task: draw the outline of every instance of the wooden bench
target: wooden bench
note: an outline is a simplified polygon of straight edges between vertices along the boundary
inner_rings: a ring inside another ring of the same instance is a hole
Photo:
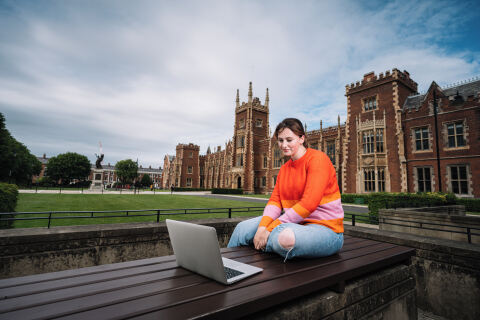
[[[415,250],[411,248],[370,240],[345,236],[345,243],[340,253],[332,256],[318,259],[301,259],[284,262],[279,255],[260,253],[248,247],[222,249],[222,254],[226,257],[264,268],[262,273],[241,281],[233,285],[226,286],[183,269],[176,266],[175,256],[168,256],[23,277],[0,280],[0,319],[45,319],[49,318],[76,319],[180,319],[196,317],[221,318],[239,318],[325,288],[332,288],[341,291],[347,280],[397,264],[408,263]]]

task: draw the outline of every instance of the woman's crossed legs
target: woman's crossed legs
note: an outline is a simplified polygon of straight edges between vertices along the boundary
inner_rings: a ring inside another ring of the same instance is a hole
[[[265,251],[278,253],[287,260],[295,257],[314,258],[332,255],[340,250],[343,244],[343,234],[338,234],[329,228],[324,226],[314,224],[304,225],[289,223],[284,223],[273,229],[268,239]],[[253,244],[253,240],[262,216],[240,222],[236,227],[231,237],[228,247],[245,246],[249,246]]]

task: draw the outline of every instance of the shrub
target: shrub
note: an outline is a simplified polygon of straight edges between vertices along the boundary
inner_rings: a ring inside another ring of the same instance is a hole
[[[341,194],[341,199],[342,203],[359,203],[368,204],[370,196],[370,194]]]
[[[378,210],[384,208],[396,208],[419,207],[439,206],[456,204],[456,199],[455,195],[447,193],[438,193],[440,192],[433,193],[430,192],[426,193],[419,193],[415,194],[411,193],[374,193],[370,194],[369,205],[369,214],[374,217],[378,217]]]
[[[17,203],[18,195],[18,188],[16,185],[4,183],[0,183],[0,213],[10,212],[14,212]],[[0,218],[0,229],[12,228],[13,221],[7,221],[4,219],[13,217],[13,215],[2,215]]]
[[[456,200],[456,204],[460,205],[464,205],[467,212],[480,212],[480,199],[473,199],[457,198]]]
[[[40,178],[36,182],[38,186],[43,187],[51,187],[55,185],[55,182],[48,176],[44,176]]]
[[[212,190],[212,194],[243,194],[243,189],[233,189],[219,188],[215,188],[213,189]]]

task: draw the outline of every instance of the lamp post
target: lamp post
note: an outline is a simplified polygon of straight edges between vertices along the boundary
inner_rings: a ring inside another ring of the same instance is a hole
[[[434,111],[435,131],[436,151],[437,168],[439,185],[439,191],[442,192],[442,181],[440,164],[439,145],[438,123],[437,112],[436,90],[436,89],[437,88],[434,88],[433,95],[433,107]]]

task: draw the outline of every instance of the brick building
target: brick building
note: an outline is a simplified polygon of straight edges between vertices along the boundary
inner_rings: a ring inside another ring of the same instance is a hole
[[[100,170],[101,170],[103,176],[101,179],[103,182],[103,184],[109,187],[113,186],[113,184],[120,181],[117,176],[116,171],[114,166],[109,163],[106,165],[102,165],[102,169],[97,169],[94,163],[91,167],[91,171],[88,179],[93,182],[93,175]],[[152,168],[150,165],[148,168],[144,168],[141,164],[137,170],[138,176],[137,181],[141,181],[144,175],[149,175],[152,182],[153,187],[157,188],[161,188],[162,177],[162,173],[163,173],[161,168]]]
[[[155,188],[161,188],[162,177],[163,171],[161,168],[152,168],[150,165],[148,168],[144,168],[140,165],[138,168],[138,181],[141,181],[143,175],[149,175]],[[109,163],[106,165],[102,165],[102,169],[101,169],[103,177],[99,178],[104,182],[104,185],[110,186],[119,181],[115,171],[115,167]],[[48,163],[49,157],[48,159],[44,153],[42,157],[37,157],[43,166],[39,175],[32,178],[32,182],[37,182],[39,178],[44,177],[45,173]],[[91,170],[89,175],[88,180],[93,181],[94,175],[96,173],[98,174],[95,164],[91,164]]]
[[[480,79],[443,89],[433,82],[425,94],[408,97],[404,105],[403,119],[405,139],[405,148],[408,155],[407,162],[408,190],[419,191],[450,191],[458,195],[480,197],[480,106],[479,102],[480,88]]]
[[[450,191],[462,196],[480,198],[480,158],[480,79],[441,89],[434,81],[425,94],[417,94],[417,83],[411,79],[408,72],[394,69],[377,75],[373,72],[365,74],[363,80],[346,86],[347,118],[343,125],[339,120],[336,126],[324,128],[321,121],[319,130],[307,131],[307,140],[311,148],[323,150],[330,158],[336,170],[340,188],[344,193]],[[253,96],[252,87],[250,82],[247,102],[240,103],[239,93],[237,89],[233,136],[223,150],[219,145],[212,153],[209,146],[206,154],[195,158],[199,148],[192,144],[177,146],[177,153],[173,160],[166,155],[164,165],[164,180],[173,182],[177,186],[186,187],[187,183],[204,188],[242,188],[249,193],[270,193],[273,189],[280,166],[285,162],[272,134],[269,124],[269,93],[267,88],[265,103]],[[191,148],[195,148],[194,160],[186,158]],[[434,108],[434,96],[438,108]],[[192,169],[198,164],[198,172]],[[191,174],[188,165],[184,163],[191,163]]]

